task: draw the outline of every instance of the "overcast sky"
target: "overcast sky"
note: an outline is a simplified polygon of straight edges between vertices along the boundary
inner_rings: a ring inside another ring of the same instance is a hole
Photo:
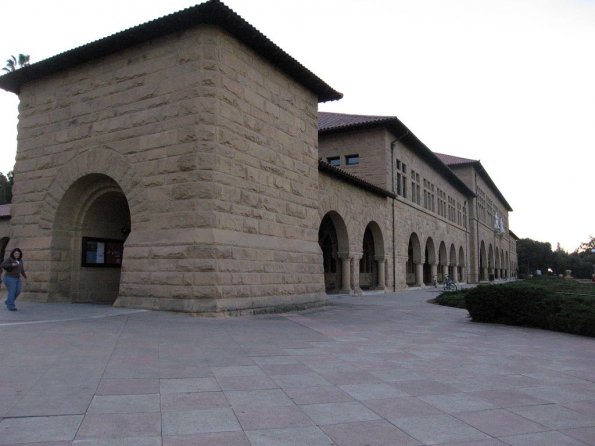
[[[480,160],[511,206],[510,227],[519,237],[558,243],[571,252],[595,233],[595,0],[225,0],[226,4],[344,96],[343,100],[320,105],[322,111],[397,116],[433,151]],[[20,52],[30,54],[32,63],[199,2],[182,0],[102,1],[73,0],[4,2],[0,61]],[[18,98],[0,89],[0,171],[6,173],[14,167]]]

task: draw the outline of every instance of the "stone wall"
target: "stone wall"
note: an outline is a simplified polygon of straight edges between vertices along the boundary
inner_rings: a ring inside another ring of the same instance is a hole
[[[73,249],[88,208],[106,192],[100,184],[112,181],[110,192],[120,192],[129,207],[131,231],[126,241],[117,305],[202,312],[249,310],[275,305],[299,305],[320,302],[323,297],[320,250],[317,244],[317,208],[316,97],[217,28],[205,26],[151,42],[25,85],[20,94],[20,117],[10,243],[28,250],[29,297],[38,300],[70,300],[67,289],[77,289],[81,255]]]

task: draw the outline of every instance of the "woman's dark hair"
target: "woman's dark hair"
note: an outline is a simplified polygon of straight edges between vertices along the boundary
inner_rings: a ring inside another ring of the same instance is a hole
[[[23,257],[22,251],[18,248],[14,248],[11,252],[9,256],[9,257],[13,259],[15,258],[14,255],[17,252],[21,253],[20,254],[20,259],[24,258]]]

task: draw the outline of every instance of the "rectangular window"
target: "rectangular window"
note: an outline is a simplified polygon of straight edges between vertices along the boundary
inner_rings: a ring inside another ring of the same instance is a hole
[[[123,253],[124,241],[120,240],[86,237],[82,237],[82,267],[121,267]]]
[[[397,172],[396,177],[396,183],[395,188],[397,195],[401,196],[406,198],[406,183],[407,179],[406,174],[406,165],[399,160],[396,160],[396,168]]]
[[[345,158],[346,165],[355,165],[359,164],[359,156],[358,154],[355,154],[351,155],[346,155]]]
[[[327,162],[333,166],[340,166],[341,162],[340,161],[340,157],[338,156],[334,156],[336,157],[329,157],[327,158]]]

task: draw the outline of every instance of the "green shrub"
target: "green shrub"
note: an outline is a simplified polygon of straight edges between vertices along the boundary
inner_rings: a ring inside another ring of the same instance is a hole
[[[515,284],[479,286],[470,290],[465,297],[465,304],[473,321],[482,322],[488,322],[535,327],[590,336],[595,336],[595,298],[587,295],[570,295],[561,293],[535,283],[515,283]]]
[[[466,294],[471,290],[469,289],[463,289],[456,291],[449,291],[441,293],[438,297],[435,298],[432,302],[440,305],[458,308],[465,309],[466,307],[465,302],[465,298]]]

